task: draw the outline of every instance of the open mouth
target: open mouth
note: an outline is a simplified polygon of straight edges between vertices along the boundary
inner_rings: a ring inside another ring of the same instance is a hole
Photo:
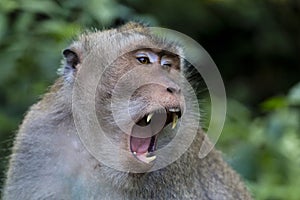
[[[158,135],[167,125],[171,124],[172,130],[177,126],[178,120],[181,116],[181,110],[179,107],[165,108],[165,110],[156,110],[149,113],[145,115],[137,121],[136,125],[132,129],[132,134],[130,137],[130,148],[131,152],[134,156],[134,157],[143,162],[148,164],[156,159],[155,152],[157,145],[157,141]],[[137,137],[143,134],[143,137]],[[141,130],[143,133],[141,134]]]

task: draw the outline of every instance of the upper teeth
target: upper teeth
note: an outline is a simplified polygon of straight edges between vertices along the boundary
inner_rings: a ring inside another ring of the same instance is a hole
[[[178,121],[178,115],[176,113],[172,113],[173,120],[172,123],[172,128],[173,130],[176,126]]]
[[[146,119],[147,123],[149,123],[154,113],[150,113],[147,117],[147,121]]]
[[[173,130],[176,126],[178,121],[178,114],[175,112],[179,112],[181,110],[178,108],[169,108],[169,110],[172,114],[172,128]],[[149,123],[151,120],[154,114],[153,112],[149,114],[148,114],[146,119],[146,123]]]
[[[169,111],[172,112],[179,112],[181,110],[178,108],[169,108]]]

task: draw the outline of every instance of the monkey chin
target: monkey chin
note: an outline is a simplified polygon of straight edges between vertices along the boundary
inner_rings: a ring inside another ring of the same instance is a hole
[[[167,125],[171,124],[173,130],[176,126],[178,121],[182,115],[182,111],[179,106],[174,107],[166,107],[163,109],[154,110],[146,114],[137,120],[136,124],[133,127],[129,139],[129,144],[130,150],[133,156],[140,162],[147,164],[151,164],[156,158],[155,152],[157,147],[158,136]]]

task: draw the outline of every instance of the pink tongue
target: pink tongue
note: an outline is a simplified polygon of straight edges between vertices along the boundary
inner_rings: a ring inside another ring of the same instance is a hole
[[[135,154],[139,155],[143,154],[147,152],[151,142],[152,133],[151,126],[144,126],[134,125],[132,131],[132,135],[130,139],[130,143],[131,151],[137,153]]]
[[[151,140],[151,136],[150,138],[141,138],[133,137],[132,135],[131,140],[131,142],[130,143],[132,152],[136,152],[138,154],[142,154],[147,152],[150,145]]]

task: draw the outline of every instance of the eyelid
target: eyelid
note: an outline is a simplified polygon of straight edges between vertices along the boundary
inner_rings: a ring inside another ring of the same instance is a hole
[[[173,63],[174,62],[170,59],[162,58],[161,61],[161,65],[172,65]]]
[[[144,53],[138,53],[135,55],[138,59],[138,57],[148,57],[148,55]]]

